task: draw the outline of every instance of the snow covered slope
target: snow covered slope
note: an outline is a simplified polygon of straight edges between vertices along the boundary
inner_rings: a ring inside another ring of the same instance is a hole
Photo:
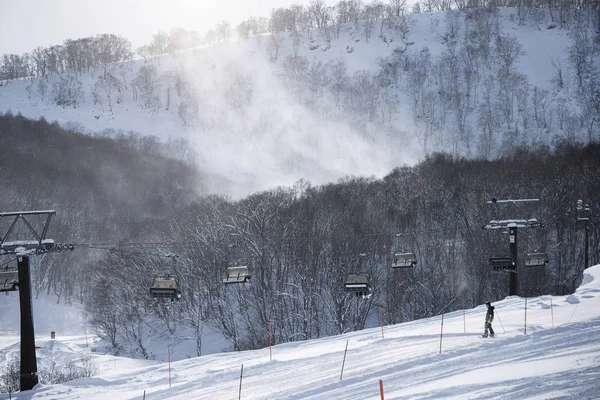
[[[272,347],[272,362],[268,348],[255,351],[217,354],[171,363],[171,388],[168,365],[129,360],[120,361],[124,367],[119,369],[117,360],[113,362],[116,369],[93,378],[76,380],[62,385],[41,386],[30,392],[14,395],[14,399],[141,399],[144,393],[148,399],[239,399],[268,399],[380,399],[379,380],[382,380],[386,399],[548,399],[553,398],[600,399],[600,265],[586,270],[583,284],[573,295],[565,296],[531,298],[509,297],[496,303],[495,338],[481,339],[486,306],[447,314],[443,316],[384,327],[384,332],[379,328],[311,341],[290,343]],[[110,365],[103,356],[97,356],[97,361]],[[342,374],[342,366],[346,344],[348,349]]]
[[[411,111],[410,77],[403,77],[394,92],[381,93],[371,121],[366,118],[349,119],[333,102],[332,95],[324,87],[332,82],[315,82],[314,93],[309,95],[296,89],[293,75],[284,66],[287,56],[301,56],[314,66],[345,60],[348,78],[354,79],[358,71],[377,73],[381,60],[390,56],[397,47],[414,57],[427,46],[432,60],[437,60],[448,48],[447,24],[449,20],[446,13],[425,13],[411,15],[410,29],[404,41],[397,30],[384,27],[381,37],[379,23],[366,41],[362,24],[343,26],[337,38],[330,31],[329,39],[320,31],[300,32],[296,46],[290,33],[283,34],[276,59],[269,47],[269,35],[213,45],[146,60],[138,60],[112,65],[108,72],[116,79],[110,93],[95,88],[102,71],[97,69],[76,77],[83,93],[76,108],[57,106],[52,100],[51,88],[60,78],[51,76],[42,102],[38,79],[13,82],[0,88],[0,112],[12,111],[33,118],[42,118],[89,132],[99,132],[107,129],[136,132],[165,139],[183,137],[195,144],[201,167],[245,185],[234,196],[280,185],[290,185],[302,178],[316,184],[326,183],[348,175],[381,176],[396,166],[416,163],[428,151],[437,150],[454,151],[460,154],[476,154],[475,139],[461,138],[464,143],[474,143],[470,149],[456,147],[457,136],[452,109],[442,117],[448,120],[436,135],[447,135],[435,145],[425,118]],[[550,80],[557,73],[550,60],[562,63],[568,87],[566,49],[570,42],[567,30],[547,29],[544,23],[516,23],[516,9],[504,9],[499,12],[500,35],[517,38],[526,53],[516,60],[515,71],[524,74],[531,94],[534,88],[551,90]],[[499,60],[491,59],[489,67],[478,69],[470,104],[461,112],[469,128],[460,135],[479,135],[478,114],[488,76],[495,76]],[[524,136],[508,141],[529,143],[568,134],[558,129],[557,118],[550,125],[528,122],[531,127]],[[575,118],[577,110],[568,97],[576,90],[567,88],[561,93],[551,92],[544,101],[544,112],[550,114],[559,104],[570,106],[566,121]],[[138,80],[137,92],[132,88],[142,68],[147,68],[151,85],[143,90]],[[460,14],[457,37],[462,38],[468,25],[474,30],[475,22]],[[494,134],[500,142],[505,129],[498,126]],[[429,71],[429,79],[437,83],[436,71]],[[358,101],[352,107],[367,108]],[[145,89],[153,91],[145,100]],[[489,47],[494,49],[494,40],[490,39]],[[436,113],[444,106],[438,103]]]

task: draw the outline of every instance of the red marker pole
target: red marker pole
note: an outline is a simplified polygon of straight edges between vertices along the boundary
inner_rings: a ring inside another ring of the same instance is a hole
[[[379,380],[380,392],[381,400],[384,400],[384,393],[383,384],[382,380]]]

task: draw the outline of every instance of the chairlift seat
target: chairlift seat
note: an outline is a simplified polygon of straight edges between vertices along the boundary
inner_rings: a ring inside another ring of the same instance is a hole
[[[489,259],[491,265],[495,271],[502,270],[510,269],[514,267],[515,263],[510,254],[506,253],[497,253],[492,255]]]
[[[348,292],[353,292],[366,293],[370,292],[371,288],[369,282],[368,276],[364,275],[354,275],[352,274],[347,277],[345,284],[345,290]]]
[[[154,280],[152,285],[150,289],[150,293],[153,298],[160,299],[176,299],[181,298],[181,294],[178,288],[177,282],[174,278],[166,277],[158,277],[154,279]]]
[[[19,287],[18,270],[10,270],[8,271],[0,271],[0,292],[18,291]]]
[[[529,267],[546,266],[548,263],[548,259],[546,253],[528,253],[527,256],[525,263],[525,267]]]
[[[392,268],[407,268],[414,267],[417,263],[414,253],[394,253],[394,259],[392,264]]]
[[[232,266],[227,269],[223,278],[223,283],[225,284],[244,283],[250,280],[251,276],[249,270],[247,266]]]

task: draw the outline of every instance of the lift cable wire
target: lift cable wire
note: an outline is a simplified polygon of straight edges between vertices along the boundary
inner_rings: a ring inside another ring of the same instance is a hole
[[[118,249],[113,243],[112,247],[106,247],[94,245],[90,244],[91,245],[85,244],[74,244],[75,246],[88,248],[91,249],[102,250],[107,251],[111,253],[128,254],[133,254],[154,256],[172,258],[174,253],[167,253],[169,254],[161,253],[156,253],[140,250]]]

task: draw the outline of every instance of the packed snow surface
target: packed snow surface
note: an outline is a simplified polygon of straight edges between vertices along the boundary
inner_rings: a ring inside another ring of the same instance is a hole
[[[573,295],[526,298],[512,296],[494,303],[496,314],[494,324],[496,338],[482,338],[485,305],[436,317],[315,340],[289,343],[253,351],[221,353],[173,362],[169,365],[163,362],[130,359],[90,353],[100,369],[100,375],[57,385],[40,385],[30,392],[13,394],[13,399],[142,399],[181,399],[380,399],[380,379],[386,399],[545,399],[553,398],[600,399],[600,265],[587,269],[581,287]],[[38,339],[40,363],[49,357],[62,358],[90,351],[79,334],[53,341]],[[3,339],[1,346],[16,346]]]

